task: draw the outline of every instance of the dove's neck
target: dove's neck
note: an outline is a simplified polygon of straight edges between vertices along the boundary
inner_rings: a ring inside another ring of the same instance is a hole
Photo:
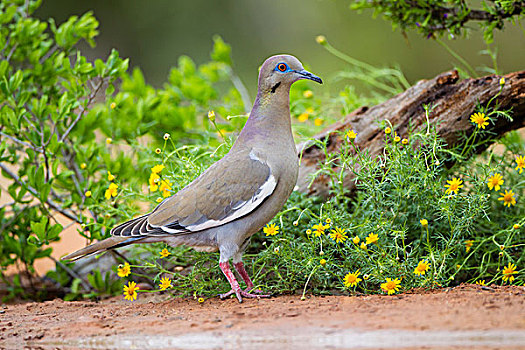
[[[273,93],[270,91],[259,91],[248,119],[244,127],[239,136],[238,140],[247,145],[264,145],[269,144],[294,145],[291,127],[289,95],[289,86],[283,86]]]

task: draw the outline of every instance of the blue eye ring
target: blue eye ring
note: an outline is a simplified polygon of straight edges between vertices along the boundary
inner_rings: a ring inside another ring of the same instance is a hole
[[[290,70],[287,64],[282,62],[280,63],[278,63],[275,69],[277,71],[281,72],[285,72],[289,70]]]

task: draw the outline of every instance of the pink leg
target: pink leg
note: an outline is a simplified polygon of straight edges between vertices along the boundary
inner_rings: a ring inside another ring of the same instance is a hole
[[[254,290],[253,291],[254,286],[253,283],[250,278],[244,267],[244,265],[242,261],[241,262],[235,263],[233,264],[236,270],[241,276],[245,283],[247,287],[245,291],[245,292],[249,292],[251,291],[256,294],[259,294],[259,297],[268,297],[271,295],[264,295],[262,291],[258,289]]]
[[[219,265],[222,271],[228,280],[232,288],[229,292],[219,295],[221,299],[223,299],[235,293],[239,301],[242,302],[242,296],[250,298],[256,298],[261,297],[261,295],[251,294],[245,291],[241,290],[239,285],[229,266],[229,262],[220,262]],[[243,272],[246,273],[246,271]],[[252,285],[253,288],[253,282]]]

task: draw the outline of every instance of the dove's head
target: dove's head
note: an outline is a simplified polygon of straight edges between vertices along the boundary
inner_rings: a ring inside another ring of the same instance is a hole
[[[277,55],[269,58],[262,64],[259,74],[259,81],[258,83],[259,91],[268,91],[272,93],[279,91],[279,88],[285,88],[288,90],[293,82],[303,79],[308,79],[316,82],[322,84],[322,80],[320,78],[305,70],[299,60],[293,56],[289,55]]]

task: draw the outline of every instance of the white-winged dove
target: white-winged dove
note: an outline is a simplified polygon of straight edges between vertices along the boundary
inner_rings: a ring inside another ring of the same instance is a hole
[[[227,155],[211,166],[196,179],[180,191],[162,202],[150,213],[121,224],[111,230],[112,237],[93,244],[68,255],[62,259],[76,259],[100,252],[134,243],[164,242],[172,246],[187,245],[201,251],[220,251],[219,266],[231,285],[231,291],[220,296],[223,298],[235,293],[239,301],[244,297],[262,297],[262,291],[252,290],[254,286],[243,265],[242,256],[251,236],[257,232],[275,216],[289,197],[296,183],[298,172],[298,157],[292,134],[289,101],[289,91],[292,84],[301,79],[309,79],[322,84],[322,79],[305,70],[299,60],[289,55],[279,55],[268,58],[261,67],[258,82],[258,93],[249,117],[238,138]],[[241,289],[229,265],[229,259],[248,287],[245,291]]]

